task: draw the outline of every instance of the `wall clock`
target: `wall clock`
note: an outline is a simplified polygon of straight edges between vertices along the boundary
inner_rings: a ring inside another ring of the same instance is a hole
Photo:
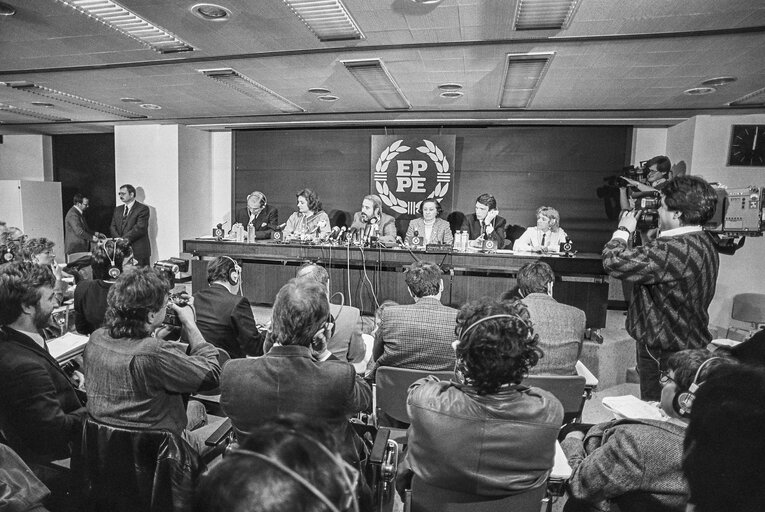
[[[733,125],[730,144],[728,162],[728,166],[765,166],[765,125]]]

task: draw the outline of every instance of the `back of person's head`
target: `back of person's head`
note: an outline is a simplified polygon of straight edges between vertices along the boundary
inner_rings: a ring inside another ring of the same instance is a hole
[[[497,207],[497,203],[495,198],[493,195],[486,193],[479,195],[476,202],[488,207],[489,210],[495,210]]]
[[[226,256],[217,256],[208,262],[207,269],[207,281],[209,285],[217,281],[229,282],[230,277],[232,272],[236,272],[236,266],[238,265],[233,258]]]
[[[418,261],[404,268],[404,277],[406,284],[414,297],[418,298],[437,295],[441,289],[442,276],[442,272],[439,266],[433,262],[425,261]]]
[[[46,266],[40,266],[30,262],[19,261],[0,265],[0,325],[9,325],[16,321],[22,313],[24,307],[34,306],[39,303],[42,296],[42,287],[48,287],[52,289],[55,285],[55,278],[50,268]]]
[[[524,265],[520,268],[517,274],[518,288],[520,292],[524,297],[531,293],[547,293],[548,289],[548,284],[554,282],[555,276],[553,270],[546,262],[536,261]]]
[[[388,299],[382,302],[376,310],[374,315],[375,323],[381,322],[383,313],[388,307],[395,306],[399,305],[399,303],[393,300]]]
[[[536,211],[536,217],[544,216],[549,219],[549,224],[551,231],[557,231],[560,227],[560,215],[557,209],[547,206],[540,206]]]
[[[670,159],[666,156],[662,155],[658,155],[653,157],[645,162],[645,168],[649,168],[655,164],[657,171],[667,176],[671,170],[671,163]]]
[[[123,268],[123,264],[131,258],[133,253],[130,244],[127,240],[106,240],[95,248],[91,256],[91,266],[93,278],[101,280],[110,279],[109,270],[116,267],[122,274]]]
[[[459,338],[456,348],[457,368],[462,374],[466,383],[470,384],[481,394],[496,393],[503,384],[519,384],[528,373],[529,369],[537,364],[543,352],[538,348],[539,338],[534,333],[528,310],[521,301],[506,301],[502,302],[489,298],[483,298],[464,304],[457,315],[457,326],[455,331]]]
[[[109,291],[107,298],[107,308],[104,325],[109,331],[112,338],[143,338],[150,334],[148,313],[157,313],[165,307],[170,286],[167,280],[161,277],[155,270],[148,268],[135,267],[129,269],[119,277]]]
[[[272,338],[275,344],[309,346],[317,333],[329,319],[329,304],[326,292],[326,287],[315,281],[292,279],[279,290],[274,303],[272,314]]]
[[[28,239],[23,243],[22,252],[22,257],[26,260],[31,261],[38,255],[51,250],[55,245],[55,243],[47,238],[42,237],[40,238],[32,238]]]
[[[681,212],[680,220],[682,225],[704,225],[714,216],[718,200],[716,192],[710,184],[700,177],[684,175],[676,177],[668,181],[661,190],[668,210]]]
[[[240,440],[240,447],[231,452],[202,476],[196,488],[194,506],[194,512],[325,512],[347,510],[354,499],[358,478],[352,468],[339,457],[330,429],[323,422],[301,415],[294,414],[271,419]]]
[[[760,512],[765,510],[765,472],[761,469],[765,457],[765,369],[741,365],[723,365],[712,372],[696,394],[684,443],[685,450],[683,467],[690,491],[690,501],[695,507],[696,512],[734,511],[739,512]]]
[[[323,266],[310,262],[306,262],[298,268],[295,278],[299,280],[308,280],[316,282],[326,287],[329,281],[329,275],[327,270]]]

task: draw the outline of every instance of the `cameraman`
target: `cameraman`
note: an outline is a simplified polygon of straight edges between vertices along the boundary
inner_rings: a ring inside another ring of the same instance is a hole
[[[637,342],[637,355],[640,380],[641,398],[645,400],[658,400],[661,392],[660,371],[665,370],[667,361],[673,353],[684,349],[705,347],[712,339],[708,326],[708,307],[714,295],[719,265],[719,257],[712,238],[701,228],[715,213],[717,197],[712,187],[703,179],[693,176],[681,176],[668,181],[661,189],[661,204],[658,210],[660,234],[658,238],[638,247],[628,248],[627,241],[636,228],[640,212],[633,209],[623,213],[613,237],[605,246],[602,255],[604,268],[611,276],[634,284],[633,296],[628,309],[626,327],[628,332]]]
[[[654,157],[643,163],[640,170],[646,175],[640,186],[632,185],[628,187],[620,187],[620,205],[623,210],[629,210],[635,208],[635,201],[632,197],[633,192],[647,192],[659,190],[672,178],[671,166],[671,162],[669,158],[662,155]]]

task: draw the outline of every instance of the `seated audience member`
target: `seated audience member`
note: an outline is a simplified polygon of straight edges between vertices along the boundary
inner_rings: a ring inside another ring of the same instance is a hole
[[[341,458],[331,431],[324,423],[305,416],[295,414],[279,417],[266,422],[240,441],[237,449],[229,451],[220,463],[214,466],[202,476],[196,489],[194,512],[242,512],[246,511],[269,512],[306,512],[358,510],[358,487],[360,482],[358,472]]]
[[[313,239],[325,237],[331,232],[329,217],[322,208],[322,204],[317,194],[309,189],[303,189],[296,194],[297,198],[297,207],[298,211],[292,213],[288,219],[283,231],[285,238],[309,238]]]
[[[561,243],[566,241],[567,235],[564,230],[560,227],[560,215],[557,210],[551,207],[543,206],[537,209],[536,214],[537,222],[536,226],[529,227],[513,244],[513,251],[539,252],[543,253],[551,251],[559,251]]]
[[[553,298],[554,272],[547,263],[538,261],[521,266],[517,275],[519,290],[528,309],[535,332],[540,338],[539,348],[543,351],[542,360],[531,370],[531,374],[571,375],[576,373],[576,364],[582,349],[586,320],[584,312],[575,307],[559,303]]]
[[[38,265],[45,266],[51,268],[56,280],[54,291],[57,301],[57,305],[61,305],[64,300],[68,285],[62,280],[66,275],[61,266],[57,263],[53,249],[56,243],[46,238],[32,238],[27,240],[23,243],[22,250],[22,256],[25,261],[29,261]]]
[[[170,285],[151,268],[134,268],[120,276],[109,291],[108,304],[104,326],[91,334],[83,355],[88,412],[95,420],[112,426],[141,429],[166,430],[184,437],[201,454],[204,450],[204,440],[219,426],[215,423],[199,428],[206,420],[199,402],[191,401],[187,412],[182,395],[217,387],[220,373],[217,348],[205,341],[195,323],[193,308],[170,305],[182,325],[188,345],[163,339],[165,333],[161,330],[155,335],[155,331],[164,321]]]
[[[443,305],[440,301],[443,288],[442,272],[439,266],[431,262],[415,262],[404,270],[404,277],[409,293],[416,303],[409,305],[388,306],[382,313],[382,320],[375,342],[373,357],[378,366],[390,366],[403,368],[438,371],[453,369],[455,358],[451,343],[454,338],[454,328],[458,310]]]
[[[89,334],[102,326],[107,308],[107,295],[112,285],[123,271],[123,262],[128,261],[132,256],[132,249],[127,241],[108,240],[95,248],[91,259],[92,279],[82,281],[76,286],[74,294],[74,314],[76,330],[82,334]]]
[[[453,235],[449,224],[446,220],[439,218],[443,210],[439,202],[434,199],[427,199],[422,202],[419,211],[421,217],[413,219],[410,222],[406,233],[405,242],[410,245],[415,245],[412,240],[413,236],[418,236],[421,241],[419,245],[436,244],[453,244]]]
[[[307,280],[291,280],[278,291],[273,308],[272,327],[273,346],[263,358],[231,360],[225,365],[221,379],[221,406],[237,431],[245,434],[250,433],[264,422],[280,414],[299,413],[328,423],[340,445],[347,460],[358,461],[357,441],[348,420],[353,415],[369,409],[371,404],[371,389],[363,379],[357,376],[353,366],[344,361],[330,360],[319,362],[312,356],[312,347],[325,344],[329,334],[329,307],[325,288],[318,283]]]
[[[765,452],[765,372],[761,367],[726,365],[715,369],[696,392],[691,408],[690,423],[684,441],[683,468],[690,492],[687,512],[716,512],[720,511],[759,512],[765,510],[765,473],[762,469]]]
[[[506,220],[498,214],[496,199],[492,195],[484,193],[480,195],[476,200],[475,209],[475,213],[466,216],[461,228],[468,231],[469,239],[474,242],[473,245],[479,245],[482,240],[492,240],[495,244],[495,248],[499,249],[503,248],[505,239],[505,230]]]
[[[270,238],[274,230],[278,225],[278,210],[274,207],[267,204],[267,199],[264,193],[258,191],[254,191],[247,196],[247,206],[243,208],[238,209],[235,214],[235,223],[239,223],[243,225],[246,231],[249,224],[254,226],[256,239],[265,239]]]
[[[393,244],[397,235],[395,221],[393,217],[382,212],[382,202],[379,196],[375,194],[364,196],[362,203],[361,211],[355,213],[350,230],[356,229],[360,234],[362,240],[367,240],[372,230],[374,230],[379,241],[384,243]]]
[[[418,380],[409,389],[407,408],[411,421],[408,433],[408,450],[402,480],[410,468],[417,476],[430,485],[475,495],[500,497],[519,493],[545,484],[554,460],[556,438],[563,418],[563,407],[552,394],[537,388],[530,388],[519,384],[539,359],[538,338],[534,333],[526,307],[520,301],[504,302],[484,298],[464,304],[457,318],[458,339],[453,344],[457,360],[454,380],[450,382],[440,381],[433,376]]]
[[[50,496],[51,492],[14,451],[7,445],[0,443],[0,510],[7,512],[45,512],[49,510],[43,506],[44,501]]]
[[[55,359],[51,357],[39,330],[47,325],[56,303],[53,290],[55,279],[49,267],[25,262],[14,262],[0,266],[0,383],[0,427],[7,443],[27,464],[37,471],[39,465],[46,465],[52,461],[69,457],[71,445],[80,436],[82,421],[87,412],[78,397],[72,384]]]
[[[206,341],[226,351],[233,358],[262,355],[264,336],[257,327],[248,298],[240,295],[242,274],[241,267],[229,256],[219,256],[208,262],[207,275],[208,287],[194,294],[194,306],[196,313],[196,324]]]
[[[673,354],[668,361],[668,370],[662,377],[660,408],[668,416],[668,420],[629,419],[617,420],[592,426],[587,433],[576,431],[569,432],[561,444],[573,471],[568,483],[568,499],[564,511],[569,512],[607,510],[609,500],[616,503],[621,511],[684,511],[688,496],[688,488],[682,472],[683,446],[689,415],[684,406],[684,397],[692,387],[704,382],[714,367],[727,363],[725,359],[713,357],[706,349],[688,349]]]

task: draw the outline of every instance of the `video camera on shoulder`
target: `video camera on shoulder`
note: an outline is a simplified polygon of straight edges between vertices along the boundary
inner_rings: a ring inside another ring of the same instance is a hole
[[[753,186],[738,188],[728,188],[718,183],[711,183],[718,197],[716,210],[712,219],[704,225],[704,230],[727,237],[756,236],[762,236],[765,231],[765,187]]]
[[[170,293],[169,300],[165,310],[165,317],[163,321],[163,325],[174,327],[181,327],[181,323],[177,313],[171,306],[171,304],[175,304],[181,307],[187,307],[189,303],[188,295],[184,293]]]

